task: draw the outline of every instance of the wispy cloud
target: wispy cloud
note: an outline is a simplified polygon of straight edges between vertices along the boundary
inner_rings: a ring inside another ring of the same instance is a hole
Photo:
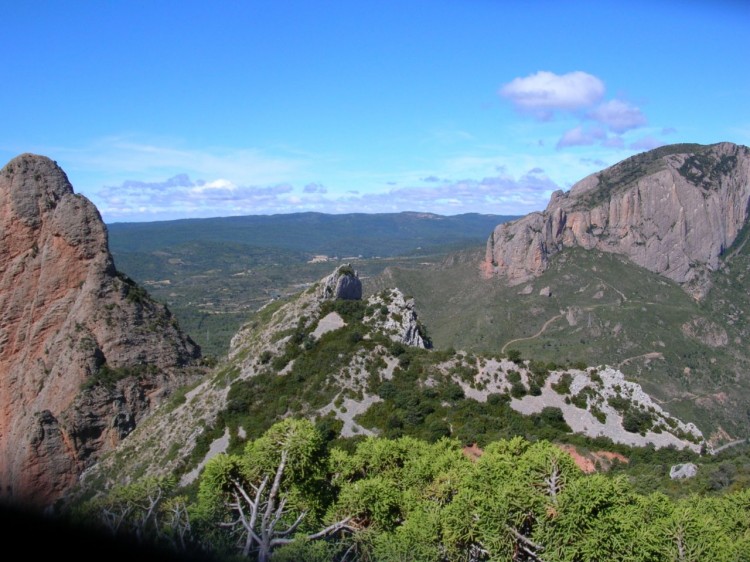
[[[441,129],[439,130],[434,130],[431,134],[434,139],[438,142],[448,144],[461,142],[474,140],[473,135],[467,131],[450,129]]]
[[[578,126],[565,132],[557,144],[557,148],[562,148],[574,146],[581,146],[592,145],[599,141],[606,139],[606,132],[599,127],[587,128],[583,126]]]
[[[627,102],[618,99],[614,99],[601,104],[588,113],[589,118],[605,125],[612,131],[619,134],[623,133],[629,130],[647,125],[647,120],[639,108]]]
[[[433,183],[442,181],[436,176],[433,175],[422,178],[422,181],[429,183]]]
[[[602,146],[610,148],[614,148],[621,149],[625,147],[625,142],[621,136],[610,136],[602,141]]]
[[[303,193],[320,193],[322,194],[327,193],[327,189],[323,185],[319,183],[310,183],[305,185],[303,189]]]
[[[592,165],[601,168],[607,167],[607,163],[600,159],[596,158],[581,158],[581,162],[588,165]]]
[[[561,188],[547,176],[543,169],[536,167],[516,178],[506,173],[481,179],[446,180],[435,177],[376,192],[347,190],[338,195],[332,194],[322,184],[307,184],[298,189],[287,183],[264,186],[242,186],[222,179],[198,182],[183,174],[158,182],[126,181],[119,185],[102,188],[96,194],[99,208],[107,221],[152,220],[171,219],[186,216],[198,217],[282,213],[313,210],[324,212],[392,212],[403,210],[429,211],[444,214],[454,214],[470,212],[506,214],[523,214],[545,207],[551,193]]]
[[[107,221],[122,220],[168,218],[188,216],[215,216],[280,212],[286,205],[284,198],[295,190],[290,184],[283,183],[266,186],[247,186],[237,185],[227,180],[219,179],[208,182],[192,182],[185,173],[161,182],[125,181],[120,185],[104,187],[97,191],[94,200]]]
[[[211,147],[198,149],[182,147],[180,142],[173,139],[144,140],[128,136],[113,136],[97,140],[85,146],[77,147],[50,147],[44,153],[55,154],[55,158],[65,163],[66,169],[83,170],[89,173],[103,173],[111,175],[115,169],[121,175],[136,174],[155,177],[187,172],[194,177],[226,178],[235,183],[255,183],[259,184],[283,181],[306,167],[309,161],[297,154],[278,155],[251,148],[233,148]]]
[[[530,170],[517,178],[504,174],[484,178],[480,180],[473,179],[433,182],[428,185],[417,185],[393,189],[385,193],[362,196],[359,201],[352,201],[353,204],[364,204],[368,208],[379,209],[384,211],[399,208],[430,211],[445,214],[453,214],[467,212],[476,212],[508,214],[524,214],[544,207],[553,191],[561,188],[539,168]]]

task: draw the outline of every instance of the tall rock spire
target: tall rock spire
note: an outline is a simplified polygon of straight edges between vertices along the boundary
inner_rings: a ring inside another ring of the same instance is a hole
[[[176,385],[185,381],[179,369],[199,357],[200,349],[180,331],[168,309],[150,299],[144,290],[116,270],[107,244],[107,230],[96,208],[88,199],[75,193],[64,171],[49,158],[26,153],[11,160],[0,172],[0,500],[46,506],[61,497],[100,453],[113,447]]]

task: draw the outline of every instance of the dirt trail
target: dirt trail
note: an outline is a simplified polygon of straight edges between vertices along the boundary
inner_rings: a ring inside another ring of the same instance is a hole
[[[504,354],[508,346],[514,343],[521,341],[535,339],[542,335],[546,330],[551,323],[557,320],[563,316],[563,314],[559,314],[546,321],[539,331],[535,334],[529,337],[517,338],[509,341],[504,344],[501,350]]]
[[[628,299],[624,293],[605,281],[600,278],[596,277],[601,283],[607,287],[608,287],[620,295],[620,297],[624,300],[622,301],[627,303]]]
[[[721,446],[716,448],[712,450],[712,455],[715,455],[728,448],[739,445],[747,443],[749,439],[741,439],[731,442],[727,443]]]
[[[644,359],[664,359],[663,353],[659,352],[649,352],[647,353],[627,358],[619,362],[616,369],[620,369],[624,365],[634,360],[643,358]]]

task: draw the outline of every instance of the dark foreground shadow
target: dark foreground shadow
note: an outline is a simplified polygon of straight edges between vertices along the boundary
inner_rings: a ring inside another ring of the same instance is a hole
[[[115,538],[92,528],[77,526],[61,519],[18,508],[3,506],[0,510],[0,534],[3,540],[3,552],[12,552],[17,556],[34,560],[73,560],[80,562],[124,561],[133,562],[159,561],[164,562],[207,561],[209,557],[189,554],[177,554],[173,551],[163,548],[140,545],[130,541]]]

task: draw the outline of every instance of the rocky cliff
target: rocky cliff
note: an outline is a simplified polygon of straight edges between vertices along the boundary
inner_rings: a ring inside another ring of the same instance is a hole
[[[200,349],[180,331],[168,310],[155,302],[129,278],[117,272],[108,249],[106,228],[95,206],[83,196],[75,194],[65,173],[51,159],[26,153],[12,160],[0,171],[0,387],[0,499],[45,506],[61,497],[101,452],[113,448],[176,384],[184,384],[186,375],[176,370],[200,357]]]
[[[697,299],[703,298],[710,287],[710,273],[718,267],[720,257],[732,244],[747,221],[750,196],[750,149],[726,142],[713,145],[671,145],[634,156],[580,181],[568,192],[556,191],[544,212],[533,213],[516,221],[499,225],[488,239],[484,267],[485,272],[506,278],[511,285],[523,283],[539,275],[547,269],[551,257],[566,247],[576,246],[624,255],[640,266],[674,280]]]

